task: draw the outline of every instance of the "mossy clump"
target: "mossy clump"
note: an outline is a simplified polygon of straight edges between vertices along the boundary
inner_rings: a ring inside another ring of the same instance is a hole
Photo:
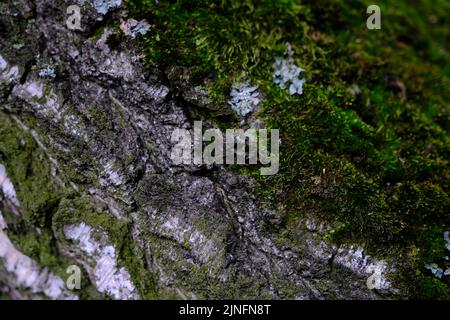
[[[424,265],[442,258],[443,231],[450,229],[449,174],[449,136],[450,62],[448,48],[450,31],[446,14],[450,9],[449,4],[443,1],[378,1],[382,15],[382,30],[368,30],[366,25],[368,1],[361,0],[320,2],[287,0],[279,1],[177,1],[127,0],[133,16],[149,20],[153,29],[141,40],[149,64],[168,69],[177,66],[187,67],[192,73],[192,84],[207,86],[215,103],[225,108],[232,83],[241,78],[247,78],[257,85],[265,98],[259,116],[269,128],[279,128],[281,133],[280,170],[277,175],[262,178],[253,169],[241,171],[254,174],[259,182],[259,193],[271,205],[282,205],[286,212],[284,222],[288,228],[307,216],[314,216],[339,227],[332,240],[339,243],[349,242],[362,244],[376,257],[396,257],[404,266],[404,276],[416,298],[447,298],[450,290],[448,277],[434,280]],[[276,57],[284,55],[286,41],[293,47],[295,64],[303,68],[306,81],[302,95],[291,95],[273,82],[273,65]]]

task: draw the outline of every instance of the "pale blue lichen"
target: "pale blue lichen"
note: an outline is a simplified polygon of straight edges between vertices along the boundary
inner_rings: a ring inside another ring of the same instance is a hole
[[[447,250],[450,250],[450,231],[445,231],[444,234],[444,238],[446,242],[446,246]]]
[[[273,66],[274,70],[273,77],[275,83],[279,85],[280,88],[285,89],[289,89],[289,93],[292,95],[296,94],[300,95],[303,93],[303,89],[304,79],[300,78],[300,74],[305,70],[296,65],[293,58],[294,53],[290,44],[288,42],[286,45],[287,49],[286,53],[287,57],[277,57]]]
[[[233,110],[237,113],[242,116],[246,116],[252,112],[258,105],[261,101],[260,93],[257,91],[258,87],[256,86],[252,86],[249,81],[244,82],[235,83],[232,87],[228,103]]]
[[[132,299],[139,299],[139,296],[129,273],[124,267],[120,267],[117,262],[117,250],[109,241],[106,233],[82,222],[64,226],[64,234],[67,239],[75,242],[80,250],[90,258],[90,260],[95,261],[93,265],[93,279],[98,291],[103,292],[114,298],[119,300]]]
[[[442,278],[443,273],[443,269],[439,267],[436,263],[425,264],[425,268],[430,270],[434,276],[440,279]]]
[[[94,7],[95,10],[99,13],[103,15],[105,15],[110,9],[115,8],[121,5],[122,1],[123,0],[93,0],[92,3]]]
[[[450,268],[447,268],[445,271],[441,268],[435,263],[429,263],[431,264],[426,264],[425,267],[430,270],[433,274],[435,276],[440,279],[444,274],[445,276],[450,275]],[[450,231],[446,231],[443,233],[444,239],[446,242],[446,249],[450,251]],[[448,256],[444,256],[443,259],[447,261],[449,260]]]

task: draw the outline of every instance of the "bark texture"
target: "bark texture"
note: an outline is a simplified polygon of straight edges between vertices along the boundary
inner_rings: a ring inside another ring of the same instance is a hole
[[[251,177],[239,175],[221,166],[174,166],[170,158],[172,131],[178,128],[192,129],[193,125],[184,100],[174,96],[163,70],[144,68],[139,51],[129,42],[113,50],[107,43],[108,36],[115,31],[107,27],[94,34],[111,13],[120,17],[122,6],[104,16],[88,1],[77,3],[83,10],[82,31],[73,31],[66,27],[66,9],[72,2],[55,0],[36,1],[20,0],[1,3],[0,72],[1,173],[0,178],[0,292],[10,298],[79,298],[146,299],[181,298],[186,299],[229,298],[309,299],[342,298],[379,299],[405,295],[393,279],[395,260],[388,263],[367,257],[359,247],[337,247],[324,240],[325,226],[313,221],[303,221],[295,231],[298,245],[283,240],[291,237],[292,230],[272,232],[281,223],[283,209],[266,208],[256,195],[255,184]],[[67,268],[75,264],[82,269],[81,290],[66,289]],[[366,282],[376,269],[382,275],[380,290],[370,290]]]

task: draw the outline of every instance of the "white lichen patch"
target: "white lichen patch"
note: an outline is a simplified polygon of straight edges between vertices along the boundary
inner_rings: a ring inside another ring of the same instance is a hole
[[[4,58],[0,55],[0,71],[2,71],[6,69],[8,65],[8,64]]]
[[[45,268],[40,268],[36,262],[16,249],[4,231],[7,226],[0,211],[0,262],[8,274],[8,277],[13,279],[12,284],[13,282],[14,287],[23,290],[27,290],[35,294],[42,294],[51,299],[78,299],[78,297],[67,290],[63,280]]]
[[[39,73],[38,73],[40,77],[44,78],[48,77],[51,78],[55,78],[56,76],[55,70],[54,67],[50,66],[46,66],[41,69],[40,69]]]
[[[2,215],[2,213],[0,210],[0,230],[3,230],[7,228],[7,225]]]
[[[336,248],[335,246],[331,246],[323,241],[316,241],[311,238],[306,242],[310,251],[315,257],[328,263],[332,260],[332,264],[344,267],[350,270],[364,279],[365,278],[368,289],[387,290],[393,292],[397,292],[397,290],[388,278],[388,274],[394,274],[396,270],[383,260],[378,260],[370,256],[365,254],[362,248],[353,246]]]
[[[444,239],[446,242],[446,246],[447,250],[450,250],[450,231],[445,231],[444,234]]]
[[[36,79],[31,79],[23,84],[17,85],[13,88],[12,94],[17,97],[24,100],[33,107],[37,114],[46,118],[53,122],[61,121],[63,113],[62,102],[63,98],[56,93],[52,88],[46,92],[44,81]]]
[[[14,186],[9,178],[8,178],[5,167],[1,164],[0,165],[0,189],[6,199],[10,201],[14,206],[19,207],[20,207],[20,205]]]
[[[89,135],[85,132],[83,123],[79,118],[69,113],[68,112],[68,105],[64,103],[64,99],[61,93],[56,91],[52,88],[46,88],[46,81],[36,77],[30,77],[30,79],[23,84],[15,85],[12,91],[13,95],[27,102],[33,109],[36,114],[47,119],[51,122],[63,125],[66,133],[70,133],[74,137],[79,138],[85,141],[89,141],[90,139]],[[31,132],[41,148],[45,149],[44,145],[38,141],[38,137],[31,130]]]
[[[112,9],[116,8],[120,6],[122,2],[122,0],[93,0],[92,3],[94,7],[95,10],[100,14],[104,15],[111,9]]]
[[[334,258],[334,263],[341,265],[348,268],[353,271],[358,273],[363,274],[370,276],[374,275],[376,278],[376,289],[387,290],[391,288],[391,282],[386,278],[386,274],[392,271],[389,268],[386,262],[382,260],[376,260],[364,254],[363,248],[358,248],[350,247],[349,249],[345,248],[339,248]]]
[[[209,261],[217,253],[217,249],[213,241],[209,239],[201,232],[193,228],[189,225],[185,223],[179,218],[175,216],[169,216],[161,226],[161,233],[167,237],[175,239],[178,243],[184,246],[188,246],[196,257],[201,261],[205,263]]]
[[[134,69],[130,60],[126,53],[122,52],[112,56],[103,61],[99,66],[99,71],[103,73],[111,76],[115,78],[123,78],[126,80],[132,80],[135,74]]]
[[[0,55],[0,84],[8,84],[14,81],[20,80],[19,79],[19,70],[18,66],[9,66],[8,62]]]
[[[98,62],[98,71],[102,73],[118,79],[122,78],[127,81],[130,81],[134,79],[136,75],[136,71],[133,65],[132,59],[127,53],[123,52],[111,51],[107,44],[107,38],[115,32],[110,28],[105,28],[100,38],[96,42],[96,47],[102,51],[102,58]]]
[[[425,268],[430,270],[433,275],[438,278],[441,279],[443,275],[448,276],[446,275],[450,275],[450,268],[447,268],[444,272],[444,268],[439,267],[437,263],[429,263],[425,265]],[[450,231],[445,231],[443,234],[444,240],[446,243],[446,249],[450,251]],[[443,258],[448,261],[448,256],[444,256]]]
[[[29,97],[34,98],[40,99],[41,98],[44,96],[44,84],[41,82],[36,81],[32,81],[28,83],[24,87],[25,92],[27,93]]]
[[[121,23],[120,27],[122,31],[125,35],[130,37],[133,38],[137,37],[139,35],[143,35],[147,33],[150,29],[150,27],[149,23],[145,20],[138,21],[134,19],[130,19],[126,20],[122,20]]]
[[[125,179],[118,171],[114,169],[114,163],[113,161],[109,161],[104,167],[104,169],[100,178],[100,185],[105,186],[111,185],[118,186],[124,183]]]
[[[80,250],[89,257],[93,262],[91,267],[93,271],[92,273],[93,281],[98,291],[107,294],[115,299],[123,300],[134,299],[139,299],[139,296],[129,274],[124,267],[119,267],[117,264],[116,248],[108,242],[106,234],[82,222],[74,224],[65,226],[64,231],[65,237],[70,240],[75,241]]]
[[[232,86],[230,96],[228,103],[235,112],[242,116],[246,116],[252,112],[258,106],[261,101],[261,97],[259,92],[257,91],[258,87],[256,86],[252,86],[249,81],[245,82],[236,83]]]
[[[273,77],[275,83],[278,84],[281,89],[288,89],[291,96],[292,95],[296,94],[300,95],[303,93],[303,89],[304,79],[300,78],[300,74],[305,70],[296,65],[293,58],[294,53],[289,43],[287,43],[287,57],[277,57],[273,66],[274,70]]]

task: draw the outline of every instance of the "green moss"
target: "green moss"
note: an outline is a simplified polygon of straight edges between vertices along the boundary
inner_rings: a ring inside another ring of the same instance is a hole
[[[366,9],[370,2],[361,0],[320,2],[314,1],[220,1],[203,2],[174,1],[157,4],[149,0],[128,0],[133,15],[147,19],[155,26],[142,43],[149,65],[161,66],[166,69],[181,65],[191,71],[191,84],[207,86],[219,113],[203,110],[192,114],[225,127],[237,124],[232,118],[220,118],[219,114],[227,114],[226,100],[232,83],[240,78],[248,78],[258,85],[264,96],[263,109],[259,116],[269,128],[279,128],[281,135],[280,171],[276,176],[261,177],[251,168],[240,168],[238,172],[255,175],[259,183],[258,189],[262,199],[272,206],[285,208],[284,227],[294,230],[305,216],[314,216],[335,227],[331,240],[340,243],[358,243],[366,247],[372,255],[382,257],[399,256],[405,264],[404,277],[417,297],[445,297],[449,291],[448,280],[428,280],[424,264],[442,258],[442,231],[450,229],[448,196],[449,186],[449,90],[450,61],[448,51],[449,30],[445,13],[450,9],[448,3],[427,1],[379,1],[382,13],[382,31],[369,31],[366,27]],[[304,68],[307,81],[302,96],[291,96],[272,82],[272,65],[276,57],[284,54],[284,42],[290,42],[295,52],[296,64]],[[291,235],[283,241],[295,242]]]
[[[62,255],[57,246],[52,229],[52,220],[61,200],[69,191],[56,185],[51,176],[50,162],[47,157],[37,145],[29,133],[25,132],[15,124],[13,120],[4,113],[0,113],[0,163],[5,165],[7,172],[15,187],[21,205],[20,209],[22,216],[18,216],[10,211],[5,207],[1,207],[2,213],[8,225],[7,234],[16,248],[37,262],[40,266],[48,268],[63,279],[68,277],[66,270],[69,265],[75,264],[74,260]],[[76,293],[83,297],[87,297],[84,289]],[[89,287],[90,283],[84,283],[83,288]]]

